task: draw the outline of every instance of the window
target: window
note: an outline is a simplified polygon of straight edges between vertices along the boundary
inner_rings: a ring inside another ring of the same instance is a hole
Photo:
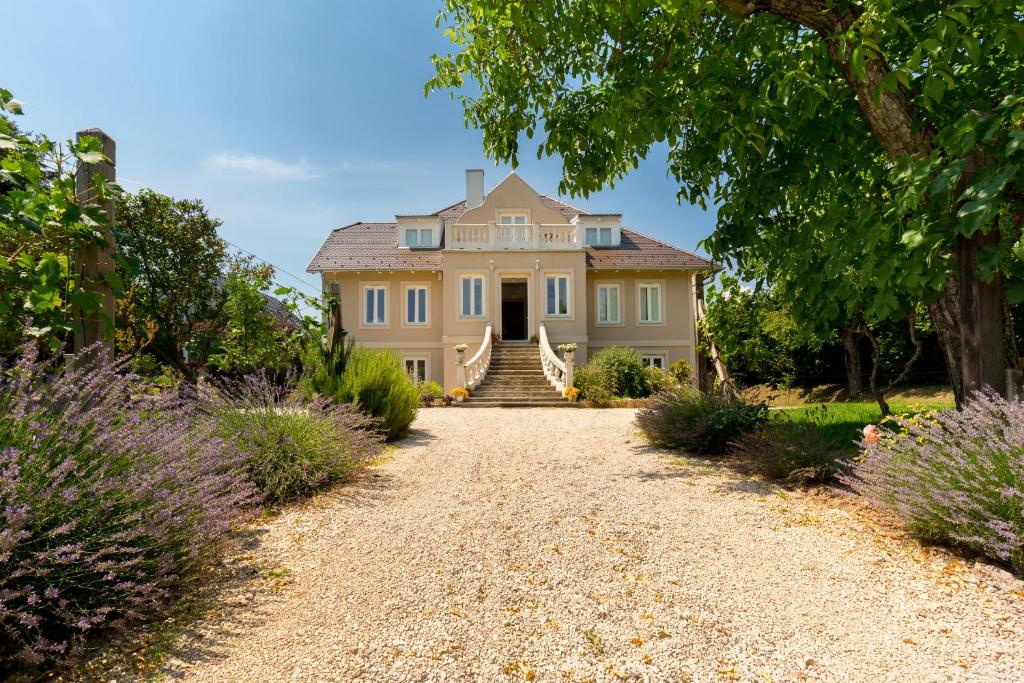
[[[411,247],[429,247],[433,246],[432,229],[428,228],[419,229],[413,228],[407,228],[405,231],[406,246]]]
[[[662,287],[660,284],[642,283],[638,286],[639,295],[638,310],[640,323],[653,324],[662,322]]]
[[[386,296],[387,288],[381,285],[373,285],[364,287],[365,296],[364,299],[365,305],[363,321],[365,325],[386,325],[387,320],[386,313]]]
[[[569,316],[569,292],[568,294],[569,281],[568,276],[564,275],[557,275],[546,277],[546,314],[549,316]]]
[[[612,227],[606,227],[596,228],[594,227],[588,227],[585,231],[585,243],[588,245],[599,245],[604,246],[612,244]]]
[[[619,284],[601,284],[597,286],[597,322],[600,324],[620,324],[621,320],[620,305],[620,294],[621,290]]]
[[[657,368],[660,370],[664,370],[666,366],[665,355],[642,355],[641,357],[643,365]]]
[[[472,317],[481,317],[484,315],[483,294],[483,277],[478,275],[463,276],[461,280],[461,317],[465,318]]]
[[[427,318],[427,290],[426,286],[420,285],[406,287],[406,316],[405,320],[407,325],[426,325],[428,321]]]
[[[422,382],[426,381],[427,375],[427,371],[426,367],[427,363],[426,358],[414,358],[406,357],[404,361],[405,372],[416,382]]]
[[[504,242],[521,242],[526,241],[526,232],[527,214],[499,214],[499,223],[501,226],[501,240]]]

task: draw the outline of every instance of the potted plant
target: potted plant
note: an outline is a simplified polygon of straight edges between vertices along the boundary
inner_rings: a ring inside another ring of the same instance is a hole
[[[464,401],[469,396],[469,392],[466,388],[462,387],[456,387],[450,391],[450,395],[453,397],[455,402],[460,403]]]
[[[444,393],[442,387],[435,381],[425,381],[420,383],[419,390],[421,400],[424,406],[438,406],[443,405],[443,401]]]
[[[460,365],[464,363],[464,356],[468,348],[467,344],[462,343],[455,345],[454,349],[457,354],[457,360]]]
[[[577,344],[573,342],[565,343],[558,345],[557,350],[563,353],[564,358],[571,361],[577,348]]]

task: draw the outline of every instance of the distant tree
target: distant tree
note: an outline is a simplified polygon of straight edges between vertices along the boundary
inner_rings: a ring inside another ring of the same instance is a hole
[[[268,309],[266,292],[271,288],[274,269],[268,264],[257,264],[251,257],[235,257],[230,260],[223,284],[224,304],[221,314],[208,334],[213,351],[209,356],[209,363],[223,374],[244,375],[259,370],[266,370],[272,373],[285,371],[297,358],[303,331],[290,329],[274,317]]]
[[[174,199],[145,188],[136,194],[125,194],[118,200],[116,212],[120,250],[126,261],[123,278],[129,283],[128,294],[132,298],[131,315],[117,321],[119,326],[133,326],[132,337],[151,338],[145,349],[162,362],[171,365],[187,375],[193,374],[195,365],[186,363],[184,351],[188,343],[218,315],[224,300],[221,269],[226,257],[225,243],[216,234],[221,221],[210,217],[200,200]],[[155,335],[148,329],[155,325]]]
[[[863,315],[879,321],[897,318],[915,301],[927,304],[958,399],[985,382],[1001,389],[1016,350],[1006,305],[1024,296],[1020,283],[1024,99],[1019,88],[1023,47],[1020,0],[804,0],[714,0],[678,3],[653,0],[566,3],[553,0],[447,0],[440,16],[456,53],[434,57],[436,74],[426,88],[459,90],[468,124],[482,128],[485,151],[495,159],[517,163],[522,137],[544,133],[537,152],[563,158],[562,192],[587,194],[621,178],[660,142],[669,146],[669,166],[687,200],[718,205],[718,229],[729,233],[707,242],[715,258],[724,259],[757,245],[757,230],[779,233],[765,245],[779,251],[777,262],[796,268],[820,238],[838,262],[857,267],[866,294]],[[827,189],[869,186],[869,198]],[[858,259],[866,246],[874,247],[868,259]]]
[[[705,289],[708,312],[703,328],[706,338],[714,341],[723,360],[732,375],[747,384],[770,384],[776,386],[790,386],[810,375],[820,375],[824,370],[826,350],[836,345],[835,333],[818,334],[801,328],[794,319],[785,300],[778,290],[768,287],[758,290],[742,286],[738,279],[723,273],[716,282]]]

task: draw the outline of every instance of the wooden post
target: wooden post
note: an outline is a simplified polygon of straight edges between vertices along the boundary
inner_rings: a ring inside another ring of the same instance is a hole
[[[108,200],[104,207],[109,223],[102,228],[105,245],[90,245],[76,250],[74,257],[74,272],[85,291],[100,293],[101,302],[97,309],[85,314],[77,307],[73,314],[75,327],[73,349],[76,354],[95,343],[101,341],[107,354],[112,358],[114,351],[114,294],[111,286],[103,274],[114,269],[113,254],[116,245],[112,230],[115,218],[113,200]],[[116,143],[101,129],[86,129],[77,132],[76,141],[90,135],[100,141],[102,151],[109,161],[92,164],[81,164],[76,175],[76,195],[81,203],[88,203],[95,195],[91,178],[98,172],[110,182],[116,181]]]

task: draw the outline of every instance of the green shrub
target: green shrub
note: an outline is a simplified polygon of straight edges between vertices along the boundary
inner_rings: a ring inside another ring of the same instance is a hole
[[[668,376],[659,368],[652,366],[648,366],[644,368],[644,378],[646,391],[646,395],[654,395],[664,390],[667,386],[670,380]]]
[[[847,439],[833,429],[835,419],[825,404],[795,413],[788,411],[774,411],[772,419],[765,425],[739,438],[733,445],[733,452],[745,458],[749,467],[755,472],[768,478],[782,480],[795,484],[807,484],[831,480],[843,470],[841,462],[845,460],[848,449]]]
[[[590,362],[602,370],[607,378],[607,386],[615,396],[631,398],[642,398],[649,395],[644,367],[640,354],[634,349],[626,347],[606,347],[597,353]]]
[[[355,403],[363,412],[380,419],[380,425],[390,441],[405,435],[416,416],[419,403],[419,390],[404,370],[399,356],[389,350],[364,347],[356,347],[348,357],[346,369],[338,379],[336,391],[331,397],[337,403]]]
[[[222,438],[236,446],[243,455],[244,471],[267,503],[276,504],[292,500],[349,477],[359,463],[379,455],[384,437],[375,429],[377,421],[349,404],[336,405],[318,396],[307,402],[286,398],[286,390],[273,385],[265,375],[255,375],[237,383],[222,385],[220,395],[211,402],[211,410]]]
[[[592,363],[576,368],[573,377],[573,386],[579,390],[579,399],[602,403],[610,401],[614,396],[614,392],[610,386],[608,376],[606,372]]]
[[[444,391],[440,384],[435,381],[425,381],[418,384],[419,396],[422,401],[427,402],[431,401],[436,398],[442,398],[444,395]]]
[[[688,361],[684,358],[680,358],[671,365],[669,369],[670,376],[680,383],[685,384],[692,383],[692,368]]]
[[[679,448],[698,454],[721,454],[726,452],[731,442],[764,424],[767,419],[767,407],[764,403],[750,404],[738,397],[732,397],[720,392],[704,393],[688,385],[679,385],[652,397],[647,408],[640,410],[637,415],[637,422],[652,443],[660,447]]]

